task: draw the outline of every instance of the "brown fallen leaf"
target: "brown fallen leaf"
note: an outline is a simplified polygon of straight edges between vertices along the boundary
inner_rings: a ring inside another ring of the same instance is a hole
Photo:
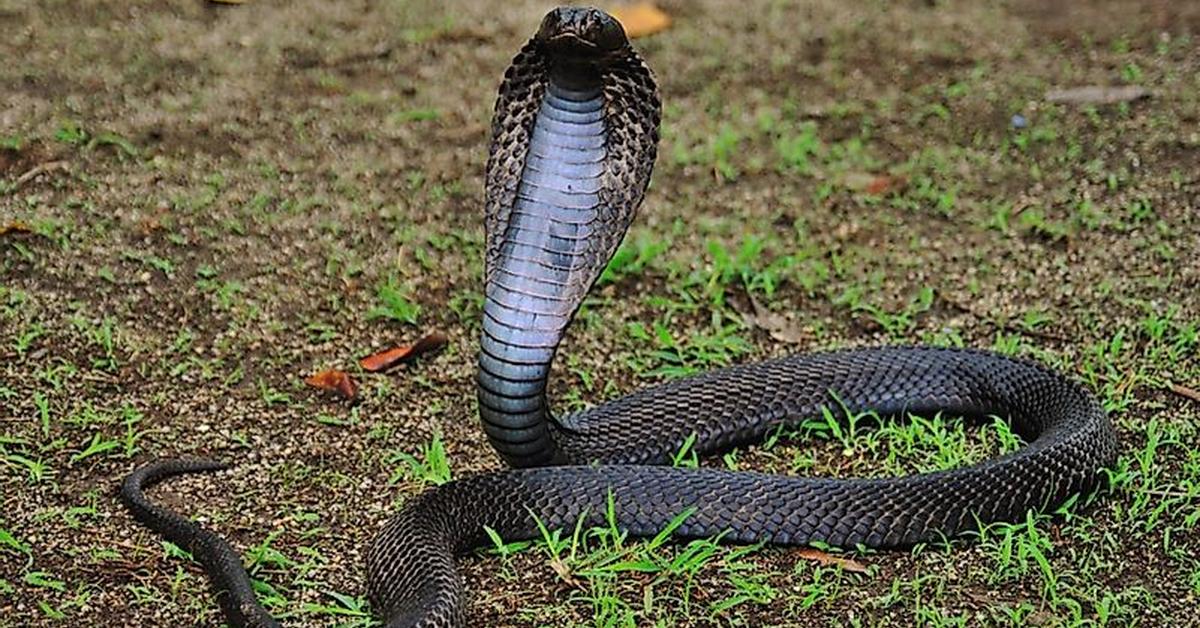
[[[816,562],[821,565],[826,566],[839,566],[843,571],[857,573],[867,573],[867,567],[861,563],[852,559],[837,556],[815,548],[801,548],[796,551],[797,555],[804,559]]]
[[[871,180],[864,189],[869,194],[878,196],[893,191],[898,191],[902,189],[906,186],[907,182],[906,178],[901,176],[896,176],[880,175]]]
[[[836,181],[851,191],[867,193],[873,195],[882,195],[889,192],[902,190],[908,184],[905,177],[896,175],[876,174],[858,171],[850,171],[837,177]]]
[[[1087,86],[1072,88],[1049,90],[1045,95],[1045,100],[1056,103],[1075,104],[1113,104],[1125,102],[1130,102],[1150,97],[1152,93],[1144,87],[1130,85],[1113,87],[1101,86]]]
[[[18,221],[14,221],[0,227],[0,236],[3,236],[9,233],[31,233],[32,229],[25,223]]]
[[[835,179],[839,184],[852,191],[863,191],[875,180],[876,176],[870,173],[858,171],[850,171],[842,174]]]
[[[359,363],[362,368],[369,372],[378,372],[389,368],[401,362],[412,360],[421,355],[440,349],[448,342],[446,336],[438,332],[434,332],[422,338],[411,345],[400,346],[385,350],[360,359]]]
[[[802,344],[812,339],[809,332],[784,315],[771,311],[759,302],[751,295],[749,300],[751,305],[750,311],[742,311],[743,318],[748,326],[761,328],[775,340],[791,344]]]
[[[340,370],[334,369],[328,369],[319,372],[305,379],[305,383],[319,389],[337,392],[347,399],[353,399],[357,391],[357,387],[350,375]]]
[[[571,587],[577,589],[584,590],[585,588],[579,580],[575,578],[571,570],[561,559],[556,557],[550,561],[550,565],[556,574],[560,579]]]
[[[138,223],[138,229],[143,236],[149,236],[154,233],[160,231],[163,227],[162,221],[169,213],[169,205],[161,204],[154,209],[152,214],[142,217]]]
[[[629,38],[637,38],[647,36],[667,29],[671,23],[670,16],[650,2],[635,2],[614,7],[609,13],[620,22]]]

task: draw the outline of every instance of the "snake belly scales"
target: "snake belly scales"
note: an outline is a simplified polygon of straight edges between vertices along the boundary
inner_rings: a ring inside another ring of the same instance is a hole
[[[805,354],[718,370],[655,386],[570,416],[553,417],[545,397],[550,365],[572,317],[619,244],[647,188],[657,149],[660,102],[653,76],[613,18],[594,8],[561,8],[551,11],[508,68],[496,103],[485,186],[486,242],[485,299],[476,391],[483,427],[496,451],[514,468],[451,481],[411,499],[374,540],[367,554],[368,597],[388,626],[457,626],[466,624],[466,589],[455,556],[488,542],[485,525],[508,541],[538,537],[536,518],[549,528],[602,524],[611,512],[618,526],[635,536],[655,535],[685,510],[693,511],[673,533],[681,539],[719,535],[726,541],[899,548],[975,530],[981,522],[1014,521],[1098,487],[1117,450],[1112,424],[1091,394],[1076,382],[1032,361],[972,350],[920,347],[884,347]],[[689,437],[701,455],[759,441],[780,425],[793,425],[828,410],[840,415],[870,411],[886,416],[942,413],[976,421],[999,415],[1027,443],[1015,452],[965,468],[898,478],[866,479],[807,478],[664,466]],[[148,501],[143,489],[177,474],[224,469],[224,463],[206,460],[165,460],[140,467],[124,481],[120,495],[136,519],[194,554],[206,570],[230,626],[278,626],[256,600],[240,557],[228,543],[194,522]]]

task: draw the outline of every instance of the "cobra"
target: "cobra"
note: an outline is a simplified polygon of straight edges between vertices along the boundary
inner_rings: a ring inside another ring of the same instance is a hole
[[[496,102],[485,187],[486,236],[485,299],[476,388],[482,423],[493,447],[513,469],[472,476],[434,488],[410,500],[373,541],[367,559],[368,597],[390,626],[456,626],[466,623],[466,590],[455,557],[486,542],[485,526],[509,540],[535,538],[538,521],[550,528],[601,523],[609,515],[631,535],[654,535],[686,509],[691,513],[673,533],[684,538],[721,535],[725,541],[900,548],[977,529],[979,522],[1013,521],[1096,488],[1117,450],[1113,427],[1093,396],[1078,383],[1035,362],[980,351],[919,347],[885,347],[806,354],[719,370],[658,385],[570,416],[553,416],[546,395],[550,366],[569,323],[623,237],[646,191],[656,154],[661,106],[654,77],[614,19],[597,9],[560,8],[550,12],[506,72]],[[974,420],[1003,416],[1027,443],[1016,452],[964,468],[897,478],[869,479],[810,478],[664,466],[687,438],[701,455],[759,441],[770,431],[828,411],[840,415],[870,411],[885,415],[946,413]],[[214,533],[147,500],[142,489],[177,474],[222,469],[222,462],[168,459],[136,470],[123,484],[121,496],[137,520],[191,551],[209,574],[229,624],[236,626],[277,626],[255,598],[237,552]]]

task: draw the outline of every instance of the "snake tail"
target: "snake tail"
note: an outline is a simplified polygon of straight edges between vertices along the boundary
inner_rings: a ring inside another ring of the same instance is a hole
[[[218,602],[229,624],[236,627],[257,628],[275,628],[280,626],[266,611],[255,597],[249,577],[236,550],[225,540],[194,522],[151,502],[144,493],[145,489],[178,475],[221,471],[229,467],[220,461],[197,459],[176,459],[159,461],[139,468],[125,478],[120,490],[120,498],[136,520],[191,554],[202,565],[212,584]]]

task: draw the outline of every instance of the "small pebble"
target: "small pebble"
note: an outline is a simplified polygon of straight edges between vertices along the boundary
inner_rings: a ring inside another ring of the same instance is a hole
[[[1011,126],[1016,129],[1025,129],[1028,125],[1028,121],[1023,115],[1019,114],[1014,114],[1011,118]]]

